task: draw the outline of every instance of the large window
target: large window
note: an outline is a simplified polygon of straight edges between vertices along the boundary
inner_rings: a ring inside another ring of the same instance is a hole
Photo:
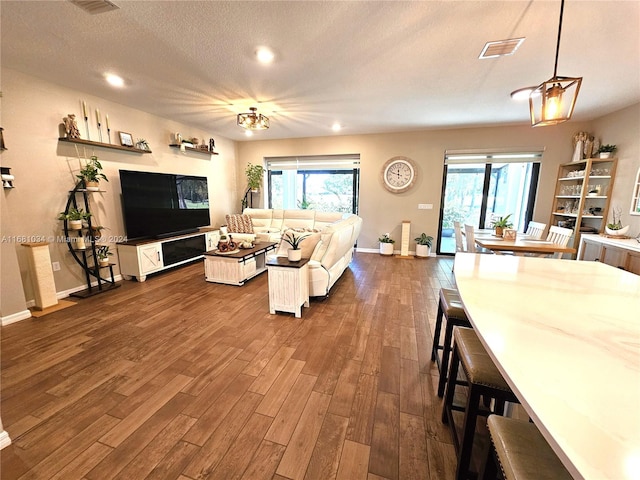
[[[335,155],[333,156],[315,156],[267,158],[268,182],[268,198],[269,208],[282,209],[309,209],[324,211],[354,213],[358,213],[359,169],[359,155]]]
[[[539,173],[541,152],[509,153],[474,153],[456,154],[447,152],[445,159],[442,204],[438,248],[438,253],[455,253],[455,241],[453,237],[453,222],[457,221],[463,224],[469,224],[479,228],[490,228],[492,220],[496,217],[511,215],[509,219],[517,230],[524,231],[532,218]]]

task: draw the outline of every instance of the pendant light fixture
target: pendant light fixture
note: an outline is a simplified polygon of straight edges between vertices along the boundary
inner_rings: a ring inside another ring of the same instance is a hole
[[[269,118],[261,114],[257,113],[257,107],[250,107],[250,113],[242,113],[237,115],[237,124],[242,127],[248,130],[264,130],[269,128]]]
[[[540,85],[529,95],[529,102],[532,126],[542,126],[555,125],[566,121],[570,119],[572,115],[582,80],[582,77],[565,77],[557,75],[557,71],[562,25],[564,5],[564,0],[561,0],[558,34],[553,77]]]

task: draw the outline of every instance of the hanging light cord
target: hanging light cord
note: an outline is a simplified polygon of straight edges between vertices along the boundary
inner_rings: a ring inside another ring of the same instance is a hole
[[[556,53],[555,57],[554,72],[553,76],[557,78],[557,71],[559,52],[561,36],[562,23],[564,6],[564,0],[561,0],[561,4],[559,24],[557,42]]]

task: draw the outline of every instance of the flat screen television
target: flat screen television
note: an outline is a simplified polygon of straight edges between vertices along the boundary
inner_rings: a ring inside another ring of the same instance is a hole
[[[210,225],[210,218],[207,177],[121,170],[120,171],[124,220],[128,240],[150,237],[159,238],[197,231],[199,227]]]

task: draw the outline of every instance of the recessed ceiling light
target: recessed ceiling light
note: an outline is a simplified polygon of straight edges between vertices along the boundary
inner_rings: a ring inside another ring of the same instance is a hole
[[[260,63],[269,64],[273,62],[275,55],[271,49],[267,47],[262,46],[257,48],[256,53],[256,57]]]
[[[332,130],[336,132],[341,130],[342,126],[338,123],[337,122],[332,125]]]
[[[108,83],[112,86],[120,88],[124,86],[124,81],[120,76],[113,74],[105,74],[105,78]]]
[[[251,137],[253,136],[253,132],[251,130],[247,130],[246,129],[245,134],[247,137]]]

